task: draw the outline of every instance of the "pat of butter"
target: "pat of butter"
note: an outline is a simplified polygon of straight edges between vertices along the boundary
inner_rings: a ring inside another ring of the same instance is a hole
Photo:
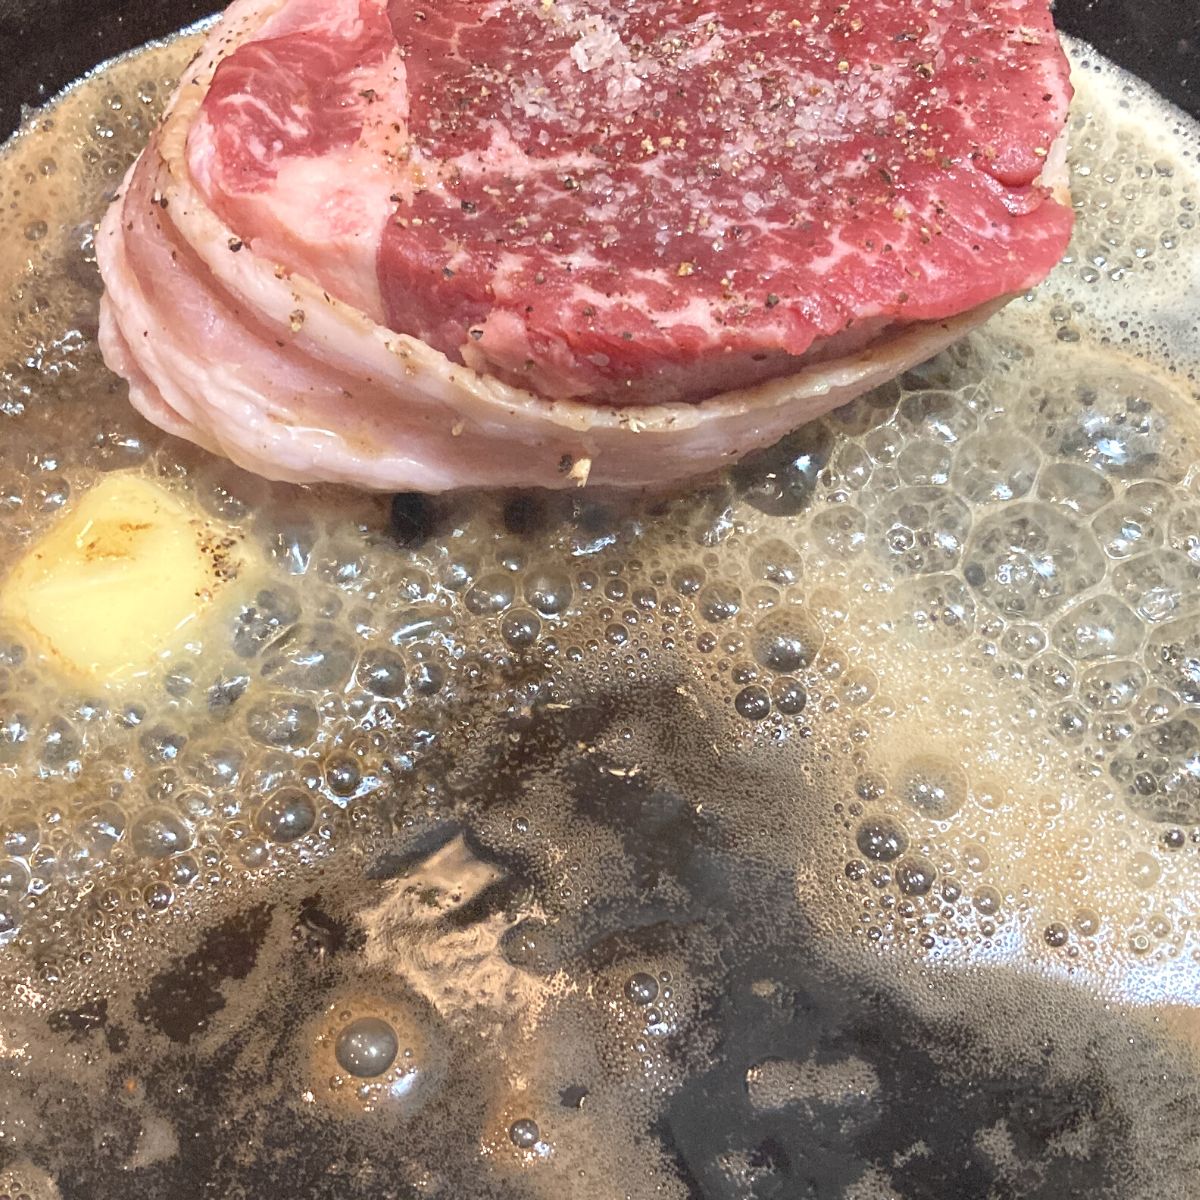
[[[213,607],[215,600],[248,574],[248,554],[239,537],[230,529],[199,515],[156,483],[134,474],[119,473],[108,476],[85,494],[17,564],[0,589],[0,618],[31,639],[34,648],[69,672],[102,683],[126,681],[151,671],[157,660],[184,639],[187,630]]]

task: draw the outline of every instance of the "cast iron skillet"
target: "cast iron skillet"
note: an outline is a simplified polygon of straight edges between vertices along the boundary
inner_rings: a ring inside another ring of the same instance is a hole
[[[795,965],[798,1004],[807,1017],[779,1036],[784,1040],[837,1033],[874,1062],[893,1103],[869,1134],[869,1157],[912,1144],[919,1135],[931,1148],[928,1165],[912,1167],[904,1195],[962,1200],[984,1194],[988,1181],[971,1174],[960,1143],[961,1128],[981,1128],[999,1112],[1038,1145],[1065,1129],[1094,1094],[1083,1080],[1067,1094],[1047,1094],[1037,1078],[991,1079],[968,1093],[948,1092],[922,1048],[936,1033],[910,1014],[908,1032],[886,1047],[878,1030],[896,1024],[882,997],[843,993],[801,954]],[[214,1161],[214,1148],[228,1140],[227,1117],[233,1098],[222,1089],[235,1074],[212,1062],[189,1096],[177,1155],[133,1180],[125,1168],[124,1151],[105,1153],[99,1146],[113,1131],[95,1130],[96,1153],[82,1153],[76,1170],[58,1177],[63,1200],[96,1200],[121,1193],[135,1200],[159,1200],[161,1196],[279,1195],[285,1177],[289,1194],[308,1199],[407,1195],[384,1178],[366,1186],[352,1148],[327,1141],[336,1131],[291,1127],[284,1113],[274,1118],[275,1150],[291,1145],[285,1163],[266,1156],[258,1163],[236,1156]],[[92,66],[148,40],[161,37],[213,11],[212,0],[0,0],[0,140],[16,125],[23,104],[39,104]],[[1058,0],[1058,24],[1139,74],[1176,103],[1200,117],[1200,4],[1195,0]],[[673,1151],[692,1196],[723,1195],[712,1174],[713,1157],[740,1118],[712,1098],[743,1094],[740,1078],[724,1078],[720,1065],[673,1101],[658,1134]],[[764,1177],[787,1177],[781,1188],[755,1187],[753,1195],[800,1200],[797,1180],[807,1178],[806,1196],[839,1194],[849,1136],[839,1128],[803,1129],[793,1145],[794,1129],[754,1129],[759,1159],[749,1164]],[[220,978],[244,949],[252,963],[260,930],[231,926],[148,991],[172,1011],[157,1017],[170,1037],[170,1018],[195,1020],[196,976],[206,952],[222,961],[213,978]],[[747,994],[729,1005],[738,1027],[728,1029],[730,1062],[749,1060],[768,1018]],[[1048,1178],[1038,1195],[1062,1197],[1092,1193],[1111,1181],[1104,1151],[1092,1161],[1074,1164],[1069,1179]],[[101,1009],[58,1015],[67,1029],[91,1029]]]
[[[37,104],[99,62],[153,38],[161,37],[215,10],[211,0],[89,0],[0,0],[0,137],[17,125],[21,104]],[[1182,107],[1200,117],[1200,5],[1193,0],[1057,0],[1057,20],[1062,29],[1084,39],[1143,78]]]

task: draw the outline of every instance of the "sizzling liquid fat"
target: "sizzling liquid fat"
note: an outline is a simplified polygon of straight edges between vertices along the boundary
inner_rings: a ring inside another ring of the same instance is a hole
[[[261,566],[234,603],[198,617],[146,674],[113,682],[66,673],[15,626],[0,628],[0,1194],[61,1197],[218,1195],[556,1197],[1190,1196],[1200,1182],[1200,1075],[1192,1055],[1200,970],[1200,432],[1195,391],[1200,136],[1178,115],[1078,45],[1071,182],[1081,218],[1071,254],[1047,284],[948,354],[678,500],[467,495],[430,504],[270,485],[161,434],[136,417],[96,352],[92,224],[144,140],[197,38],[190,34],[107,67],[31,118],[0,159],[0,556],[12,564],[110,471],[153,479],[199,519],[227,526]]]

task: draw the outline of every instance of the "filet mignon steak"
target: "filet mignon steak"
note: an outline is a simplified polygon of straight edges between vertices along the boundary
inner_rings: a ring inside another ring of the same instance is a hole
[[[150,418],[272,477],[434,490],[465,485],[665,482],[712,469],[927,356],[1047,274],[1065,250],[1073,218],[1061,185],[1069,76],[1045,0],[723,0],[718,4],[584,0],[237,0],[214,30],[104,224],[100,253],[107,289],[101,332],[106,355]]]

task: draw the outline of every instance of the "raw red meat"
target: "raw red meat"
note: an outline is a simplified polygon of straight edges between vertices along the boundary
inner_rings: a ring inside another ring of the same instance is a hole
[[[597,0],[450,0],[426,7],[418,0],[238,0],[210,39],[163,129],[142,160],[101,241],[130,243],[129,232],[189,249],[196,303],[260,339],[256,359],[210,363],[215,345],[200,352],[206,384],[187,384],[199,352],[169,319],[151,356],[140,328],[187,289],[154,288],[146,248],[104,247],[106,348],[144,410],[265,473],[297,478],[342,478],[377,487],[560,482],[585,475],[625,484],[685,476],[744,452],[932,351],[1051,270],[1070,237],[1071,211],[1057,184],[1070,83],[1045,0],[896,0],[606,4]],[[212,391],[228,373],[239,377],[238,397],[289,430],[247,444]],[[317,401],[272,385],[272,376],[304,368],[346,395]],[[184,207],[130,210],[148,178]],[[515,458],[485,463],[506,440],[523,449]],[[366,344],[389,346],[388,366],[368,358]],[[192,358],[190,373],[164,366],[174,352]]]

